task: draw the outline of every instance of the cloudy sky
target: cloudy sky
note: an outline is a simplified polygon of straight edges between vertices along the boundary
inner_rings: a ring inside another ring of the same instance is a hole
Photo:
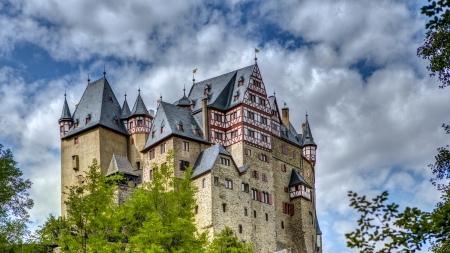
[[[42,224],[49,212],[59,215],[60,197],[60,146],[58,120],[61,113],[65,91],[72,113],[87,84],[87,72],[91,73],[91,81],[101,78],[105,63],[108,79],[120,102],[126,92],[133,103],[139,87],[148,108],[155,109],[157,98],[162,94],[163,100],[171,102],[182,96],[183,85],[190,87],[192,69],[197,68],[196,80],[201,81],[254,63],[253,47],[259,48],[258,61],[269,95],[276,91],[277,100],[286,102],[289,107],[293,124],[299,129],[307,111],[315,140],[318,145],[317,180],[317,206],[320,224],[324,237],[324,252],[355,252],[346,248],[344,235],[356,226],[355,213],[349,209],[348,190],[372,196],[388,189],[392,199],[403,207],[412,205],[429,211],[439,199],[438,193],[429,182],[431,175],[427,165],[433,162],[436,149],[449,141],[440,125],[450,122],[448,89],[440,90],[436,78],[430,78],[426,69],[427,62],[416,56],[416,50],[423,42],[425,20],[418,9],[427,1],[385,0],[295,0],[257,2],[232,0],[224,1],[131,1],[45,0],[37,1],[7,0],[0,3],[0,143],[12,150],[25,176],[33,181],[31,193],[36,203],[31,212],[34,227]]]

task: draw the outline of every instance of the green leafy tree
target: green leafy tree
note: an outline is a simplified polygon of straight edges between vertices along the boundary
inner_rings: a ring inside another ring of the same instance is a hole
[[[207,252],[210,253],[253,253],[253,245],[246,243],[241,243],[235,235],[233,230],[229,227],[225,227],[220,233],[215,235],[215,237],[209,247]]]
[[[191,169],[187,168],[183,178],[176,177],[174,173],[175,167],[174,152],[170,149],[166,162],[160,166],[153,165],[153,179],[149,182],[145,183],[134,192],[133,197],[120,206],[120,214],[125,222],[122,230],[126,231],[130,249],[139,252],[203,252],[206,244],[206,233],[199,234],[195,225],[194,209],[195,207],[195,194],[198,190],[190,179]]]
[[[28,235],[27,224],[29,221],[29,217],[28,210],[33,207],[33,201],[29,196],[28,190],[32,184],[30,180],[24,180],[22,177],[23,174],[20,169],[16,167],[17,163],[13,158],[13,153],[8,149],[5,151],[0,143],[0,250],[12,250],[19,244],[23,244],[23,238]]]

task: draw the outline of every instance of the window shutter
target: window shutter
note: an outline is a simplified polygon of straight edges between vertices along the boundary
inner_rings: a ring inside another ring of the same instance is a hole
[[[258,154],[259,159],[262,160],[262,154]]]
[[[295,211],[294,207],[294,204],[290,204],[290,215],[293,216],[294,214],[294,209]]]
[[[266,160],[269,164],[270,160],[270,157],[268,156],[266,156]]]
[[[272,194],[269,194],[269,199],[268,200],[270,205],[272,205]]]

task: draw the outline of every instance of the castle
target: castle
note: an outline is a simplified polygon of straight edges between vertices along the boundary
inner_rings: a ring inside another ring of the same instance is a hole
[[[239,239],[255,245],[255,252],[322,252],[321,233],[316,215],[315,168],[317,146],[314,142],[307,116],[299,134],[289,120],[289,107],[279,108],[276,96],[268,96],[257,62],[250,66],[199,82],[194,82],[188,94],[184,93],[181,99],[173,103],[168,103],[160,99],[156,112],[147,108],[139,92],[131,111],[126,98],[121,107],[105,76],[97,81],[90,82],[72,115],[66,99],[59,119],[61,143],[61,188],[82,183],[84,173],[95,157],[106,175],[122,172],[134,187],[153,178],[152,164],[165,163],[168,149],[174,150],[178,165],[174,173],[180,177],[187,166],[193,166],[192,179],[199,190],[197,194],[196,224],[200,232],[208,230],[210,235],[218,233],[226,226],[232,228]],[[61,214],[66,214],[65,195],[61,194]]]

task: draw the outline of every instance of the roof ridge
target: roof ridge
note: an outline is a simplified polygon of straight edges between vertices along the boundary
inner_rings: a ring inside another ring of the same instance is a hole
[[[243,69],[253,66],[257,65],[255,64],[251,64],[253,65],[249,65],[245,67],[231,71],[228,72],[220,75],[218,75],[214,77],[207,79],[197,82],[195,83],[199,83],[204,82],[208,80],[217,78],[223,76],[227,75],[234,72],[237,72]],[[191,88],[192,90],[192,87],[195,85],[192,85]]]

